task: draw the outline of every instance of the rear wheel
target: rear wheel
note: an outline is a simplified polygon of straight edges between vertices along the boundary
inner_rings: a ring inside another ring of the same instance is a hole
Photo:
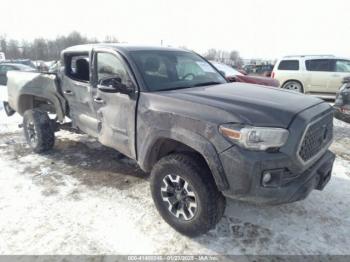
[[[54,135],[54,129],[52,126],[51,121],[47,113],[35,109],[31,109],[33,110],[28,110],[24,113],[23,118],[23,122],[24,134],[27,142],[33,151],[37,153],[41,153],[50,150],[54,145],[55,138]]]
[[[297,81],[288,81],[281,87],[284,89],[285,89],[301,93],[303,93],[303,87],[301,83]]]
[[[151,190],[153,199],[158,210],[165,221],[175,229],[181,233],[190,236],[197,236],[206,232],[214,227],[221,218],[225,209],[225,199],[216,187],[215,181],[212,177],[209,169],[201,160],[194,156],[183,154],[172,154],[161,159],[154,167],[151,174]]]

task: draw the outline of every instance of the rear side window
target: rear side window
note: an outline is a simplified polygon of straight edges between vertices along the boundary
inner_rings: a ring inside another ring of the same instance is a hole
[[[281,61],[278,67],[278,70],[299,70],[299,61],[297,60],[284,60],[282,61]]]
[[[313,60],[308,60],[305,62],[306,66],[306,69],[309,71],[329,72],[332,72],[334,68],[334,61],[330,59],[315,59]]]
[[[67,56],[65,59],[66,74],[71,78],[77,81],[85,82],[89,82],[90,78],[89,59],[87,52],[86,54],[79,54]]]

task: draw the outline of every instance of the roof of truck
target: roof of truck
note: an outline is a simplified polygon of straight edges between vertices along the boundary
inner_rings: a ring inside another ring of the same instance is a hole
[[[176,51],[184,51],[183,49],[171,47],[157,46],[137,45],[124,44],[116,43],[99,43],[97,44],[90,44],[78,45],[70,47],[64,50],[63,49],[63,53],[70,52],[88,52],[92,50],[94,48],[108,48],[117,49],[125,51],[129,51],[148,50],[155,50]]]

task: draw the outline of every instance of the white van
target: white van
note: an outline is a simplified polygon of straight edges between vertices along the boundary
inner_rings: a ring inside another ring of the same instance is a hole
[[[341,87],[343,78],[350,75],[350,59],[338,58],[331,55],[319,55],[317,56],[288,56],[281,59],[276,63],[271,76],[279,81],[282,89],[283,88],[308,94],[313,94],[320,97],[327,98],[335,98],[335,94],[340,87]]]

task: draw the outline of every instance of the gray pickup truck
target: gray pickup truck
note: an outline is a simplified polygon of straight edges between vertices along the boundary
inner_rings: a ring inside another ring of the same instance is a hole
[[[55,141],[54,133],[66,124],[66,119],[70,119],[71,129],[81,131],[96,138],[104,145],[115,149],[138,162],[143,171],[151,173],[150,178],[152,197],[159,212],[166,222],[183,234],[194,236],[204,233],[213,228],[223,215],[225,208],[225,197],[262,204],[276,204],[287,203],[303,199],[314,189],[322,190],[330,179],[335,155],[328,150],[333,138],[333,109],[320,99],[276,88],[240,83],[229,83],[212,64],[193,52],[172,48],[98,44],[71,47],[62,52],[62,65],[56,74],[18,72],[8,72],[8,102],[6,109],[9,114],[16,112],[23,116],[23,126],[26,139],[32,149],[38,153],[52,149]]]

